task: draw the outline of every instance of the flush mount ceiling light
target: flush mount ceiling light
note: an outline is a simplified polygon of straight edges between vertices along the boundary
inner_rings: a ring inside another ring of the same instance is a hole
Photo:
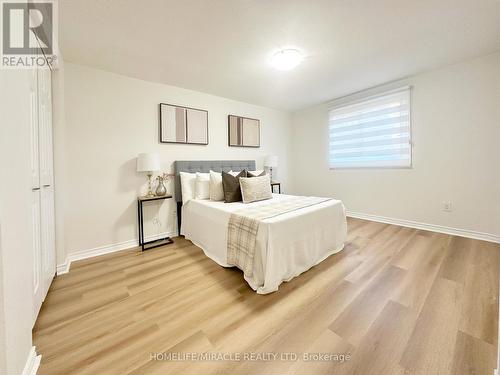
[[[303,57],[297,49],[293,49],[283,49],[276,52],[271,58],[270,63],[275,69],[285,71],[291,70],[297,66],[303,61]]]

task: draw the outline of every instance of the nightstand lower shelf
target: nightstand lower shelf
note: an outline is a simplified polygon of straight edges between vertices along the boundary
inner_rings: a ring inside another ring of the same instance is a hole
[[[174,241],[169,237],[164,237],[166,238],[162,238],[155,240],[153,240],[138,244],[141,246],[142,251],[144,251],[165,245],[174,243]]]

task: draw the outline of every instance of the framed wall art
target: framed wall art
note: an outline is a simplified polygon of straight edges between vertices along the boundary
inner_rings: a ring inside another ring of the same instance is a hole
[[[208,111],[199,109],[168,104],[159,103],[160,133],[160,143],[175,143],[208,145]]]
[[[228,115],[228,142],[229,146],[240,147],[260,147],[260,120],[238,116],[232,115]]]

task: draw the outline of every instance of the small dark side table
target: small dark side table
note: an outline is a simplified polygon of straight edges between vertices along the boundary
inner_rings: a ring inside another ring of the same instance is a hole
[[[170,195],[164,195],[166,196],[143,197],[137,197],[138,205],[138,216],[139,238],[139,244],[143,251],[170,244],[174,242],[170,237],[161,238],[159,239],[146,242],[144,240],[144,230],[143,203],[152,201],[161,200],[171,199],[173,197]]]
[[[281,183],[279,182],[274,181],[272,182],[271,183],[271,189],[274,194],[274,186],[278,186],[278,193],[281,194]]]

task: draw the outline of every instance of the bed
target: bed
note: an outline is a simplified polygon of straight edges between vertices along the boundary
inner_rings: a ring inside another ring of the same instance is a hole
[[[275,292],[283,281],[288,281],[304,272],[333,254],[337,253],[343,249],[347,231],[345,210],[341,200],[329,199],[320,203],[281,214],[260,221],[255,243],[255,254],[252,266],[251,276],[244,275],[245,280],[253,290],[260,294]],[[273,199],[250,203],[237,202],[233,203],[225,203],[221,201],[201,200],[190,200],[183,206],[179,174],[181,172],[237,171],[244,169],[255,170],[255,161],[176,161],[174,165],[175,169],[175,196],[178,207],[179,233],[203,250],[206,256],[222,266],[231,267],[227,260],[228,225],[232,213],[251,207],[263,207],[271,202],[284,202],[292,197],[284,194],[273,194]]]

